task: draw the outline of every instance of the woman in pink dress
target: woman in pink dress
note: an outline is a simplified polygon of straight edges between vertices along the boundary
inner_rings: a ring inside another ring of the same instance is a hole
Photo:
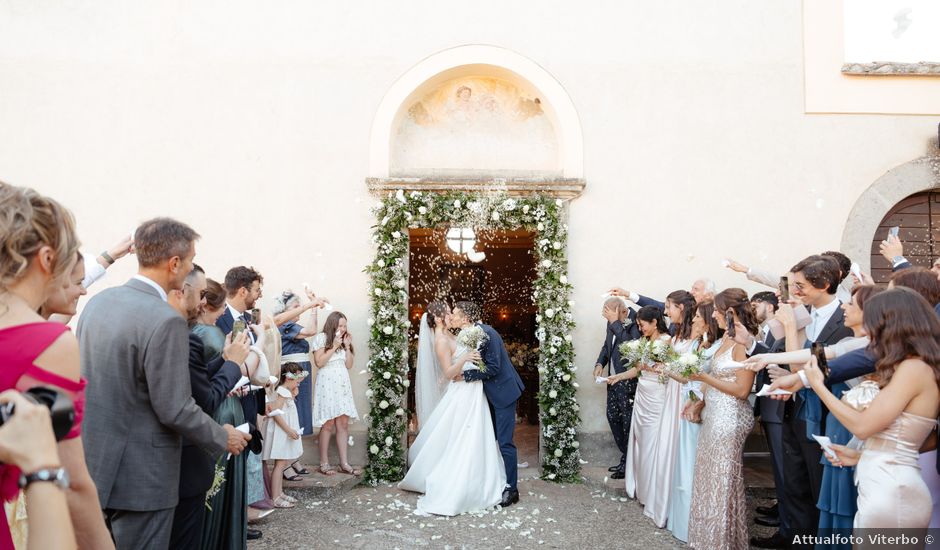
[[[0,374],[0,390],[13,389],[23,391],[35,386],[48,386],[67,395],[74,401],[76,415],[73,430],[57,445],[60,458],[71,479],[68,495],[69,509],[79,547],[114,548],[104,523],[95,487],[86,467],[80,434],[84,383],[80,378],[77,340],[65,324],[46,322],[37,312],[49,299],[62,298],[78,256],[78,243],[71,214],[58,203],[31,190],[0,183],[0,355],[5,359]],[[0,497],[8,501],[17,497],[19,470],[4,464],[0,469]],[[12,548],[8,523],[0,521],[0,549]]]

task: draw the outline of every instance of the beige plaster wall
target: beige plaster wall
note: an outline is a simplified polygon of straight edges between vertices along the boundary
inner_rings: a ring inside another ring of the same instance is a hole
[[[430,54],[461,44],[492,43],[528,57],[553,75],[572,98],[583,130],[585,194],[571,204],[570,272],[579,327],[575,333],[584,431],[605,433],[604,389],[591,384],[590,375],[603,330],[599,295],[614,283],[658,297],[703,275],[713,275],[721,286],[743,283],[743,278],[719,268],[725,255],[781,271],[809,252],[838,247],[847,216],[860,193],[887,170],[923,154],[940,121],[939,116],[807,115],[804,111],[803,15],[798,1],[755,3],[742,0],[698,5],[678,1],[516,2],[317,3],[290,1],[269,5],[243,1],[133,4],[114,0],[64,4],[13,0],[0,6],[0,178],[54,195],[74,210],[87,251],[97,252],[145,218],[166,214],[188,221],[202,233],[197,260],[215,278],[236,262],[254,265],[265,274],[266,306],[278,291],[307,282],[349,315],[361,349],[366,348],[367,280],[360,270],[371,258],[369,198],[365,189],[372,118],[384,95],[401,74]],[[352,373],[359,412],[366,413],[364,352]],[[132,272],[132,265],[122,262],[102,285],[122,283]]]

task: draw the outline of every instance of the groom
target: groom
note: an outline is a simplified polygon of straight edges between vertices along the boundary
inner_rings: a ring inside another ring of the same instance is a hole
[[[496,434],[506,471],[507,486],[503,492],[500,506],[506,507],[519,501],[519,494],[517,488],[517,452],[513,440],[516,403],[524,388],[523,384],[511,362],[500,335],[490,326],[480,322],[481,314],[480,306],[472,302],[457,302],[452,313],[452,323],[458,328],[464,328],[469,325],[476,324],[482,328],[488,338],[480,353],[486,370],[469,370],[462,373],[464,380],[469,382],[482,380],[485,394],[488,400]]]

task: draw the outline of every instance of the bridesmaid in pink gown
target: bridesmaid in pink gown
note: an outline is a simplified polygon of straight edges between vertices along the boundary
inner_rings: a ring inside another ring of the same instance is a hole
[[[803,370],[811,386],[831,413],[850,431],[865,442],[861,453],[836,444],[832,447],[838,453],[833,465],[857,465],[858,509],[854,524],[856,529],[877,528],[926,529],[930,524],[933,504],[929,490],[920,472],[917,453],[927,437],[936,427],[940,403],[940,322],[933,308],[922,296],[905,287],[895,287],[873,297],[866,303],[863,315],[864,328],[873,341],[869,348],[876,362],[875,380],[866,381],[849,391],[839,400],[826,388],[823,375],[813,359]]]
[[[80,547],[113,549],[110,536],[104,524],[96,491],[85,464],[80,432],[84,383],[80,378],[77,340],[65,325],[46,321],[36,313],[43,306],[52,305],[54,309],[66,305],[65,289],[72,286],[73,268],[78,259],[78,243],[71,214],[59,204],[29,189],[15,187],[0,182],[0,251],[0,355],[4,361],[0,374],[0,390],[15,389],[22,391],[38,385],[49,386],[71,397],[74,403],[76,416],[72,431],[58,445],[58,453],[71,478],[69,510]],[[8,501],[17,497],[19,472],[14,466],[4,465],[0,467],[0,497]],[[0,549],[13,548],[8,522],[0,522]],[[30,525],[41,520],[42,514],[31,514]]]

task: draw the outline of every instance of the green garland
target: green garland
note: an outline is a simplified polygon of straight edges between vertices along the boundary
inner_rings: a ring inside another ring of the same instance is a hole
[[[370,349],[368,395],[370,401],[368,447],[369,462],[365,474],[366,481],[373,485],[402,479],[406,469],[405,441],[407,418],[404,401],[409,383],[407,346],[410,323],[408,315],[408,275],[406,264],[409,252],[408,228],[462,227],[530,230],[536,233],[537,278],[533,283],[533,298],[538,307],[536,335],[540,343],[539,361],[540,385],[538,397],[543,445],[542,478],[559,482],[580,481],[580,455],[576,438],[580,418],[576,395],[574,356],[571,335],[575,325],[571,314],[570,285],[567,279],[567,228],[563,201],[543,196],[511,197],[503,193],[469,193],[463,192],[423,193],[398,190],[385,197],[374,212],[379,223],[373,228],[373,241],[377,250],[375,261],[364,270],[371,277]]]

